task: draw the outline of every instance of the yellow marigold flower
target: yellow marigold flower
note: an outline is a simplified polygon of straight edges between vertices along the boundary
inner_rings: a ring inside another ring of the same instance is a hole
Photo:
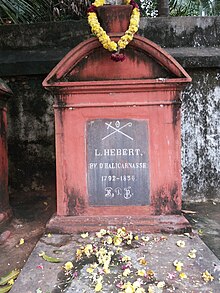
[[[24,238],[21,238],[19,242],[19,245],[23,245],[25,242]]]
[[[147,236],[142,236],[141,239],[145,242],[147,242],[151,239]]]
[[[127,42],[120,40],[119,40],[118,44],[121,49],[124,49],[128,43],[129,42]]]
[[[155,285],[149,285],[148,289],[148,293],[155,293],[154,286]]]
[[[133,25],[130,25],[129,28],[129,30],[133,33],[137,32],[138,30],[137,26]]]
[[[135,240],[139,240],[139,236],[137,234],[134,238]]]
[[[130,282],[128,282],[124,284],[122,288],[123,288],[125,293],[134,293],[135,291],[134,287],[133,286]]]
[[[137,288],[135,292],[136,293],[146,293],[145,289],[143,288]]]
[[[178,240],[176,243],[177,246],[183,248],[185,247],[185,241],[181,240]]]
[[[93,3],[94,6],[98,7],[104,5],[105,1],[106,0],[95,0]]]
[[[100,229],[100,231],[96,233],[96,236],[100,238],[102,237],[102,236],[106,235],[107,231],[104,229]],[[100,237],[100,236],[101,236],[101,237]]]
[[[106,240],[106,243],[110,245],[110,243],[111,245],[113,241],[111,236],[108,236]]]
[[[140,15],[140,12],[138,8],[134,8],[132,12],[132,15]]]
[[[94,272],[94,268],[90,267],[89,267],[85,270],[90,274],[92,274]]]
[[[190,257],[192,259],[196,258],[196,254],[197,250],[193,249],[189,251],[191,252],[188,253],[188,257]]]
[[[132,271],[128,268],[126,268],[123,272],[123,276],[125,276],[125,277],[129,275],[131,272]]]
[[[183,263],[179,261],[175,260],[173,263],[173,264],[176,268],[176,271],[181,272],[182,271]]]
[[[125,237],[127,232],[126,233],[126,228],[124,227],[120,228],[118,228],[117,231],[118,236],[123,237]]]
[[[112,41],[111,44],[111,51],[117,51],[117,44],[116,43]]]
[[[93,249],[92,244],[87,244],[84,249],[84,253],[85,253],[87,257],[89,257],[93,251]]]
[[[130,21],[131,26],[132,25],[136,25],[137,27],[138,23],[138,20],[134,18],[133,17]]]
[[[214,278],[206,269],[206,271],[202,273],[202,277],[205,282],[208,283],[209,281],[213,281],[214,279]]]
[[[139,259],[139,263],[142,265],[147,265],[147,262],[145,258],[143,257]]]
[[[157,287],[161,289],[165,287],[165,282],[164,281],[160,281],[159,283],[158,281]]]
[[[77,259],[81,258],[83,254],[83,253],[82,249],[77,249],[76,254]]]
[[[64,267],[66,271],[68,271],[72,269],[73,267],[73,263],[70,261],[69,261],[65,263]]]
[[[113,243],[115,246],[119,246],[122,242],[122,238],[116,235],[116,237],[115,235],[113,239]]]
[[[95,287],[95,292],[100,292],[102,289],[102,283],[100,282],[98,282]]]
[[[146,272],[143,268],[142,270],[138,270],[137,274],[138,276],[142,276],[142,277],[146,275]]]
[[[110,274],[110,272],[111,272],[109,268],[104,268],[103,270],[105,274]]]
[[[147,271],[147,275],[150,277],[153,277],[155,275],[154,271],[150,269],[150,270]]]
[[[136,289],[140,288],[141,284],[138,280],[134,282],[133,285],[134,289]]]
[[[111,41],[110,37],[107,34],[103,29],[100,24],[97,17],[96,12],[89,12],[88,15],[88,22],[91,27],[91,29],[92,33],[98,37],[99,41],[103,46],[106,49],[110,51],[116,51],[119,49],[124,49],[133,38],[133,36],[138,30],[140,18],[140,13],[138,8],[133,8],[132,13],[130,19],[129,28],[125,35],[121,37],[118,43]],[[117,236],[119,236],[128,240],[128,244],[130,243],[133,238],[126,237],[127,232],[125,228],[124,227],[117,229]],[[97,7],[101,6],[106,2],[103,0],[94,0],[93,5]],[[124,0],[125,5],[130,4],[130,0]],[[98,231],[97,235],[100,239],[103,235],[99,232]]]
[[[122,257],[122,261],[125,262],[131,261],[131,257],[126,255]]]
[[[84,238],[83,239],[88,237],[89,235],[89,233],[87,231],[86,233],[82,233],[80,236],[82,237],[80,238]]]
[[[128,42],[132,41],[133,37],[134,36],[130,34],[126,34],[126,38]]]
[[[187,275],[183,272],[179,274],[179,277],[182,279],[186,279],[187,277]]]

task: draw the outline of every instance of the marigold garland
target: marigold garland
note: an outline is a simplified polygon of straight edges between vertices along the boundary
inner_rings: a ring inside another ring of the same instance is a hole
[[[98,20],[97,14],[96,13],[97,7],[102,6],[105,4],[105,0],[95,0],[93,4],[89,7],[88,12],[88,22],[91,28],[92,33],[97,36],[97,37],[99,41],[103,46],[103,47],[111,52],[116,52],[111,55],[111,59],[117,62],[119,61],[123,61],[125,58],[124,54],[120,52],[121,49],[125,49],[127,45],[131,42],[134,36],[134,35],[138,30],[139,25],[140,17],[139,7],[138,6],[134,0],[124,0],[125,5],[132,5],[133,9],[131,15],[130,21],[128,29],[125,33],[119,40],[118,42],[112,41],[106,32],[101,26]]]

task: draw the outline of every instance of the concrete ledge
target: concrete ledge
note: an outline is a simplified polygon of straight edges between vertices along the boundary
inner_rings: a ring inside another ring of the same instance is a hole
[[[4,50],[0,51],[0,76],[32,75],[47,74],[52,70],[52,68],[73,48],[67,47],[63,48],[30,50]],[[198,68],[213,67],[215,68],[220,67],[220,47],[200,47],[196,48],[186,47],[180,48],[164,48],[170,54],[185,68]]]

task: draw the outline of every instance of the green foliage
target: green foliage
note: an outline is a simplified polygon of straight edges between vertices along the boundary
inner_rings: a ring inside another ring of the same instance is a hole
[[[220,1],[218,0],[170,0],[170,12],[171,16],[209,16],[220,15]]]
[[[51,18],[50,4],[48,0],[40,0],[42,1],[36,0],[1,0],[0,3],[0,20],[2,24],[6,23],[27,23],[41,21],[46,20],[50,20]]]
[[[9,24],[30,23],[44,21],[57,21],[71,19],[76,20],[86,16],[86,10],[93,0],[0,0],[0,24]],[[220,15],[220,0],[170,0],[170,16],[185,16],[212,15],[210,16]],[[160,0],[137,0],[140,7],[142,16],[155,17],[158,15],[157,6]]]
[[[14,23],[12,24],[26,23],[30,23],[44,21],[53,21],[71,19],[78,19],[85,16],[87,8],[90,4],[90,0],[0,0],[0,24],[7,24]]]

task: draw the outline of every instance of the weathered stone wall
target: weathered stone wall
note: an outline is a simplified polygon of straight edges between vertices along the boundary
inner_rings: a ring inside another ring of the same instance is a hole
[[[182,167],[183,193],[185,199],[196,200],[201,200],[217,198],[220,199],[220,70],[216,69],[206,68],[207,69],[188,70],[188,72],[194,81],[185,90],[183,95],[182,112]]]
[[[38,189],[47,188],[54,183],[55,169],[54,140],[53,99],[51,95],[42,88],[41,84],[43,79],[56,63],[73,47],[83,40],[89,37],[89,30],[86,21],[74,22],[13,26],[0,26],[0,75],[9,85],[15,95],[9,102],[9,133],[10,189]],[[183,94],[182,113],[182,159],[183,193],[184,198],[189,200],[210,199],[220,199],[220,168],[219,137],[220,127],[219,123],[220,73],[220,17],[181,17],[179,18],[167,18],[145,19],[141,20],[140,34],[150,39],[163,47],[181,63],[193,78],[192,84],[187,87]]]
[[[53,183],[55,176],[54,131],[54,127],[53,100],[52,96],[43,89],[41,84],[44,76],[20,76],[7,79],[7,81],[15,96],[9,100],[8,107],[9,128],[8,139],[9,163],[9,171],[10,186],[11,190],[16,189],[22,189],[27,190],[35,189],[35,190],[47,188]]]

